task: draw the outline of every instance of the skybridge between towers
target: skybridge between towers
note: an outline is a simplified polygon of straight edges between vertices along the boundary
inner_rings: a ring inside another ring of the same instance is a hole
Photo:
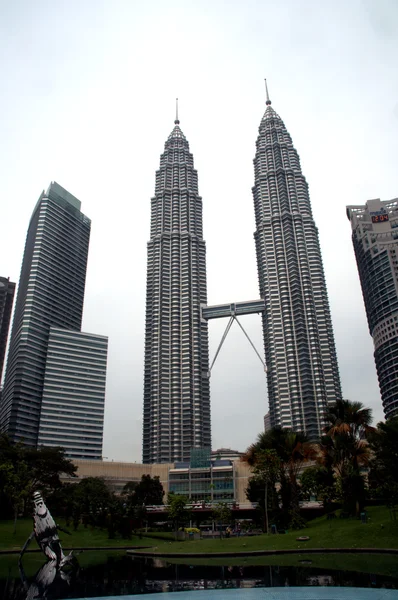
[[[229,321],[220,342],[212,362],[209,370],[205,376],[210,378],[211,372],[223,344],[234,321],[236,321],[246,337],[263,366],[265,372],[267,372],[266,364],[254,345],[248,334],[239,321],[238,316],[253,314],[258,314],[264,312],[265,308],[265,304],[263,299],[239,302],[210,306],[203,304],[201,306],[201,320],[206,322],[212,319],[224,318],[229,317]]]

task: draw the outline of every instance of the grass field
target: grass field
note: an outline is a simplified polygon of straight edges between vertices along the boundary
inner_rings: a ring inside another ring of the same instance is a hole
[[[298,531],[292,531],[283,535],[260,535],[260,536],[210,540],[206,539],[194,541],[176,542],[171,543],[156,540],[149,552],[153,551],[164,554],[177,552],[188,553],[241,552],[259,550],[280,550],[301,548],[304,553],[306,548],[398,548],[398,521],[392,521],[388,509],[384,507],[372,507],[368,509],[369,522],[363,525],[358,519],[343,519],[327,520],[325,516],[309,522],[305,529]],[[310,540],[306,542],[299,542],[295,539],[302,535],[309,536]]]
[[[208,539],[179,542],[155,539],[134,537],[130,540],[116,539],[108,539],[107,531],[81,527],[70,536],[61,532],[60,536],[63,547],[68,548],[85,547],[89,548],[104,547],[143,546],[148,547],[148,552],[166,553],[203,553],[208,554],[220,552],[248,552],[256,550],[280,550],[301,548],[304,553],[306,548],[398,548],[398,521],[392,521],[388,509],[383,507],[372,507],[368,509],[369,520],[366,525],[355,519],[337,519],[329,521],[324,517],[309,522],[305,529],[282,535],[265,535],[224,539]],[[17,533],[13,536],[13,523],[9,521],[0,521],[0,550],[17,550],[21,548],[32,529],[32,519],[18,520]],[[296,538],[301,535],[310,536],[310,541],[297,543]],[[32,540],[30,548],[37,548],[36,540]],[[60,525],[65,526],[61,519]]]
[[[71,528],[67,528],[63,520],[57,520],[60,525],[71,532],[71,536],[59,531],[62,546],[66,548],[91,547],[89,548],[113,546],[111,547],[126,546],[149,546],[154,545],[155,540],[151,539],[141,539],[137,536],[134,536],[129,540],[118,538],[109,540],[107,531],[98,529],[84,528],[81,524],[76,532]],[[17,550],[21,548],[25,542],[33,528],[33,524],[32,519],[22,519],[17,521],[17,531],[15,535],[13,533],[13,521],[0,521],[0,550]],[[32,540],[29,548],[34,549],[38,548],[36,541]]]

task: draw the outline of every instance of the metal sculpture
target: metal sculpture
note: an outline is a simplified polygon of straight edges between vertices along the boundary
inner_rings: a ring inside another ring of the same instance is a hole
[[[46,505],[40,492],[36,491],[33,495],[34,508],[33,517],[33,530],[23,546],[19,558],[19,569],[22,582],[27,592],[26,600],[31,600],[48,597],[47,593],[57,580],[69,583],[73,572],[77,569],[78,565],[76,558],[71,553],[67,556],[64,555],[58,534],[59,530],[71,535],[68,531],[56,524],[51,514]],[[22,558],[30,543],[34,536],[38,544],[48,560],[40,569],[33,581],[29,584],[23,569]],[[69,566],[72,567],[72,572],[64,572],[64,568]]]
[[[24,545],[21,551],[19,561],[21,559],[34,536],[38,544],[43,552],[50,561],[54,561],[57,567],[62,567],[73,559],[72,552],[66,557],[63,552],[58,534],[58,530],[71,535],[68,531],[56,524],[51,514],[46,505],[40,492],[36,491],[33,495],[34,508],[33,519],[33,530]]]

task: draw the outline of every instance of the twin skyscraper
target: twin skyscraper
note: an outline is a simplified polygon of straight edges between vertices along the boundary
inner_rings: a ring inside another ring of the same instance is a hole
[[[342,397],[328,298],[317,230],[312,214],[307,183],[301,171],[299,158],[284,123],[272,107],[267,93],[266,109],[259,128],[254,165],[255,178],[253,190],[256,223],[255,240],[261,301],[237,304],[232,301],[230,312],[261,312],[267,373],[270,424],[305,432],[312,439],[319,438],[329,404]],[[155,195],[151,201],[151,235],[148,247],[143,443],[143,461],[147,463],[189,461],[191,448],[211,447],[208,331],[207,319],[213,314],[228,316],[228,310],[216,306],[212,312],[207,308],[206,255],[202,224],[202,201],[198,191],[198,178],[188,144],[177,117],[173,131],[167,139],[156,176]]]
[[[203,238],[202,205],[193,158],[177,117],[161,158],[151,205],[151,223],[147,271],[145,342],[143,441],[143,463],[170,463],[189,460],[192,449],[211,449],[208,319],[216,317],[260,311],[262,318],[271,426],[289,427],[306,433],[310,439],[318,438],[323,426],[328,405],[342,397],[329,307],[317,230],[312,215],[307,183],[301,171],[299,158],[285,125],[273,108],[267,94],[266,109],[259,128],[254,165],[255,238],[260,294],[260,299],[216,307],[207,307],[206,246]],[[72,458],[101,458],[107,357],[107,337],[80,332],[81,328],[90,228],[90,221],[81,211],[79,201],[55,182],[40,197],[30,220],[17,297],[5,383],[0,406],[1,430],[33,446],[42,445],[63,446]]]

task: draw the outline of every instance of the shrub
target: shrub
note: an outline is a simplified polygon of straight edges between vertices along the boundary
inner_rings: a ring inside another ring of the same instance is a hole
[[[141,529],[137,531],[137,533],[144,537],[148,538],[173,541],[175,539],[173,534],[169,532],[163,532],[159,531],[151,532],[146,532],[145,529]]]

